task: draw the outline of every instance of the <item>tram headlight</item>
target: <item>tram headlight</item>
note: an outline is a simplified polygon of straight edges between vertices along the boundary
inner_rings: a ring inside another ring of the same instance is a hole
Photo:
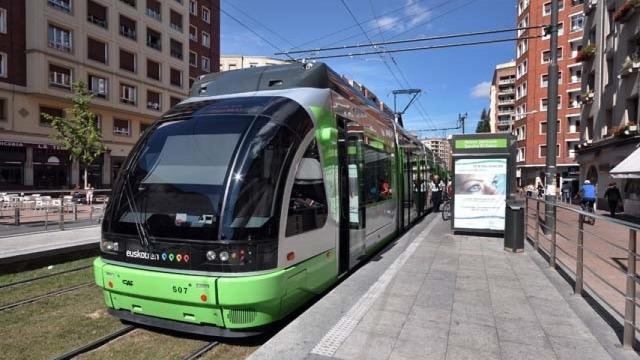
[[[224,262],[228,261],[229,257],[229,253],[227,251],[223,251],[219,253],[219,255],[220,261]]]
[[[208,252],[207,250],[206,256],[207,260],[212,261],[216,259],[216,255],[215,251],[211,250],[209,250]]]
[[[111,253],[117,253],[119,250],[119,243],[115,241],[110,241],[106,240],[103,238],[100,243],[101,250],[104,252]]]

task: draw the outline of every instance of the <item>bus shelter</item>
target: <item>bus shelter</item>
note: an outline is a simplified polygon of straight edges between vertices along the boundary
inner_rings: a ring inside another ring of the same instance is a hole
[[[515,167],[515,138],[509,134],[472,134],[468,135],[454,135],[451,140],[452,154],[453,187],[454,193],[452,205],[452,231],[457,232],[490,233],[504,234],[505,230],[506,206],[507,201],[516,188],[515,183],[516,174]]]

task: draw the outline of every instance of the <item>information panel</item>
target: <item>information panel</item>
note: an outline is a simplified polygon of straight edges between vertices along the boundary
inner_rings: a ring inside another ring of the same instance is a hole
[[[460,229],[484,229],[500,231],[504,231],[505,225],[505,205],[507,189],[507,158],[483,158],[470,159],[455,159],[454,164],[455,168],[454,227]]]

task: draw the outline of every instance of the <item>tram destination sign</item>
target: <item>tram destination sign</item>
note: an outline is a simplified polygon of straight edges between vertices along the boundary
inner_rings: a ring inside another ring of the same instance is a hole
[[[508,146],[508,142],[506,138],[487,138],[483,139],[455,139],[454,148],[457,149],[506,149]]]

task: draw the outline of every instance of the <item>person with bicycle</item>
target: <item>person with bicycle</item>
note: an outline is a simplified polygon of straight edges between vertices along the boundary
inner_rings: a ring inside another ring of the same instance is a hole
[[[595,185],[591,184],[590,180],[586,179],[584,183],[580,188],[579,193],[581,199],[580,203],[582,210],[593,211],[593,207],[596,200],[596,190]]]

